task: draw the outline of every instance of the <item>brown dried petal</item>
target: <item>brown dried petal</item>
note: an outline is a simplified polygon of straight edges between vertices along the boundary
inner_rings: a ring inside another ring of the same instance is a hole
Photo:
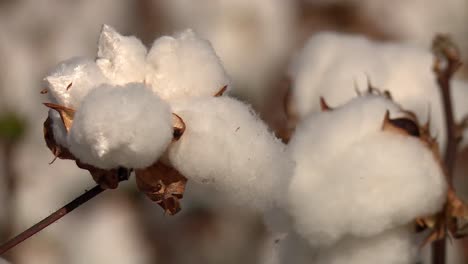
[[[185,189],[187,179],[178,172],[177,170],[159,161],[149,167],[144,169],[139,169],[135,170],[137,186],[139,190],[143,192],[152,200],[162,207],[166,214],[173,215],[180,211],[180,204],[179,199],[182,199]]]

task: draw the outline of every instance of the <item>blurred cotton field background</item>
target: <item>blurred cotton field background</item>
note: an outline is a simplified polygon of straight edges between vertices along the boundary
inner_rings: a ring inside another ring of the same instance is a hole
[[[48,110],[41,104],[48,99],[39,93],[44,87],[43,76],[59,62],[74,56],[95,57],[99,33],[103,24],[109,24],[124,35],[136,35],[148,47],[158,37],[191,28],[211,43],[230,78],[230,94],[250,104],[276,135],[284,138],[289,136],[288,113],[298,122],[309,113],[320,110],[319,97],[323,95],[332,106],[343,104],[355,96],[354,85],[363,91],[369,78],[376,87],[390,90],[397,102],[414,111],[421,120],[426,120],[430,114],[433,119],[431,132],[443,139],[443,118],[436,83],[432,81],[430,43],[436,33],[449,33],[461,49],[464,62],[468,60],[468,0],[403,0],[399,1],[367,0],[197,0],[103,0],[99,1],[83,0],[2,0],[0,7],[0,242],[30,226],[94,185],[87,172],[77,168],[73,161],[58,160],[49,166],[53,156],[44,144],[42,126]],[[164,215],[160,208],[137,191],[133,180],[115,190],[107,192],[14,249],[6,256],[11,263],[135,263],[257,263],[268,264],[279,263],[276,254],[277,240],[294,240],[284,251],[292,263],[308,263],[309,255],[316,255],[302,238],[271,234],[269,230],[284,227],[282,212],[269,214],[265,217],[230,202],[218,192],[189,182],[180,213],[175,216]],[[353,237],[342,241],[335,251],[325,251],[318,254],[320,263],[347,263],[334,258],[353,247],[383,243],[385,237],[406,244],[404,226],[363,241]],[[468,71],[465,66],[458,74],[454,86],[455,115],[458,120],[468,113]],[[455,181],[455,187],[462,198],[468,199],[467,163],[468,153],[466,149],[461,151]],[[468,243],[463,240],[449,244],[449,263],[467,263]],[[429,263],[427,247],[419,261]],[[287,97],[292,102],[290,112],[284,113]],[[332,218],[328,223],[340,225],[341,221]],[[380,250],[387,250],[384,243]]]

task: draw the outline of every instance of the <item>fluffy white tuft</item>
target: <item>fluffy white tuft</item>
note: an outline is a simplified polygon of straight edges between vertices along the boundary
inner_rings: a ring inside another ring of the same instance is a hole
[[[76,113],[68,140],[71,152],[82,162],[93,165],[99,168],[107,169],[121,166],[129,168],[143,168],[152,164],[162,155],[172,138],[172,121],[170,107],[148,88],[141,84],[131,83],[124,86],[117,86],[103,85],[93,90],[84,100],[81,106]]]
[[[110,81],[113,85],[123,85],[132,82],[143,82],[145,77],[145,69],[147,50],[140,40],[133,36],[122,36],[113,28],[107,25],[103,25],[99,39],[98,46],[98,51],[96,63],[101,69],[104,74]]]
[[[219,58],[208,41],[199,37],[191,30],[187,30],[182,32],[174,37],[166,36],[157,39],[150,50],[147,59],[146,81],[160,97],[166,100],[173,100],[182,99],[188,97],[213,96],[225,86],[231,84]]]
[[[285,146],[270,132],[266,126],[252,111],[248,106],[243,103],[228,97],[204,98],[174,105],[174,112],[184,120],[187,128],[181,139],[170,146],[168,152],[170,161],[174,167],[190,180],[211,185],[239,204],[252,208],[266,210],[274,205],[276,199],[283,198],[287,187],[287,182],[292,172],[293,164],[285,150]]]
[[[355,98],[344,106],[331,111],[312,114],[299,126],[290,144],[291,155],[296,162],[296,169],[289,188],[289,211],[294,220],[296,231],[304,236],[313,245],[331,245],[346,235],[361,236],[371,236],[394,227],[408,223],[418,216],[434,213],[440,209],[445,201],[446,183],[440,166],[431,150],[418,138],[391,131],[381,131],[386,110],[390,110],[390,118],[406,116],[397,105],[383,97],[372,95]]]
[[[318,250],[317,260],[312,263],[321,264],[373,264],[377,263],[382,264],[412,264],[417,262],[417,246],[411,231],[409,227],[400,227],[386,232],[370,238],[347,238],[330,248]]]
[[[49,96],[53,103],[56,103],[67,107],[76,108],[78,107],[83,99],[90,90],[99,85],[106,82],[107,80],[95,63],[95,62],[89,59],[81,57],[75,57],[62,62],[56,66],[56,68],[52,70],[44,80],[47,87]]]
[[[0,264],[9,264],[9,262],[2,258],[0,258]]]
[[[291,73],[293,81],[292,103],[301,119],[309,113],[320,110],[319,97],[324,96],[331,105],[341,105],[356,96],[354,84],[362,91],[366,90],[368,78],[379,89],[390,91],[394,99],[406,109],[413,111],[421,121],[427,120],[430,111],[431,123],[431,133],[439,135],[442,149],[445,145],[445,135],[443,110],[437,84],[432,70],[433,56],[428,49],[421,48],[405,44],[393,43],[377,43],[360,36],[356,36],[326,32],[315,35],[309,39],[303,51],[299,54],[291,69]],[[457,118],[461,118],[468,113],[468,108],[465,103],[468,99],[468,85],[458,80],[453,88],[453,97]]]

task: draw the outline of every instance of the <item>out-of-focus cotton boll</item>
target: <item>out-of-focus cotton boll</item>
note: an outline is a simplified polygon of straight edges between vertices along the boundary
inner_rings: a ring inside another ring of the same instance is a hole
[[[298,56],[291,69],[294,84],[292,92],[292,105],[301,119],[309,113],[320,110],[319,97],[324,96],[330,105],[341,105],[356,95],[354,84],[361,90],[367,89],[367,82],[369,78],[372,85],[380,89],[390,91],[394,99],[406,109],[414,112],[421,121],[427,120],[430,111],[431,123],[431,134],[438,134],[442,148],[445,146],[445,135],[443,110],[438,88],[432,68],[433,62],[433,55],[427,50],[405,44],[372,42],[364,37],[332,33],[320,33],[310,38],[302,52]],[[468,108],[465,103],[468,99],[468,84],[461,81],[454,81],[453,96],[456,117],[459,118],[468,113]]]
[[[49,97],[53,102],[71,108],[77,108],[83,99],[89,92],[93,88],[107,81],[101,71],[97,66],[95,62],[89,59],[80,57],[76,57],[65,61],[57,65],[44,80],[47,86]]]
[[[132,82],[143,82],[145,75],[145,70],[147,50],[140,40],[133,36],[126,37],[121,35],[113,28],[105,24],[102,28],[98,44],[98,56],[96,62],[101,69],[103,73],[110,81],[110,83],[117,85],[123,85]]]
[[[367,17],[375,26],[391,37],[400,39],[404,41],[416,44],[427,48],[435,35],[442,32],[451,34],[463,50],[468,50],[468,28],[465,26],[468,22],[468,2],[465,0],[449,0],[445,1],[431,0],[399,0],[390,2],[383,0],[307,0],[313,5],[333,5],[340,4],[354,7],[363,16]]]
[[[166,36],[160,38],[155,41],[150,50],[147,59],[146,83],[164,100],[175,100],[190,97],[213,96],[225,86],[231,84],[220,60],[213,49],[210,43],[206,40],[201,38],[192,30],[187,30],[178,34],[174,37]]]
[[[296,19],[295,1],[271,0],[223,0],[219,1],[207,0],[198,1],[182,0],[165,0],[161,2],[163,9],[175,28],[180,29],[190,26],[210,41],[223,62],[227,71],[233,79],[233,89],[232,93],[245,99],[256,107],[261,106],[267,100],[272,87],[271,82],[276,80],[283,64],[289,55],[291,48],[295,45],[296,29],[295,25]]]
[[[172,138],[172,123],[170,107],[147,87],[141,84],[131,83],[124,86],[117,86],[103,85],[90,92],[75,115],[68,139],[70,150],[80,161],[100,168],[107,169],[122,166],[129,168],[144,168],[152,164],[162,155]]]
[[[0,258],[0,264],[9,264],[9,262],[2,258]]]
[[[322,264],[373,264],[377,263],[386,264],[412,264],[417,262],[417,245],[414,241],[414,237],[409,227],[402,227],[393,229],[373,237],[367,238],[347,238],[330,248],[319,250],[317,258],[313,263]]]
[[[183,119],[186,125],[186,130],[180,140],[170,145],[168,152],[170,161],[174,167],[190,180],[212,185],[239,205],[245,206],[256,209],[267,210],[275,205],[275,199],[283,198],[287,187],[287,182],[292,172],[293,163],[285,150],[285,146],[270,132],[266,126],[252,111],[247,105],[229,97],[222,97],[218,98],[205,98],[173,105],[175,113]]]
[[[289,188],[289,211],[295,223],[295,230],[309,240],[312,245],[331,245],[346,235],[361,236],[372,236],[394,227],[408,223],[419,216],[437,212],[443,206],[447,186],[440,166],[429,147],[417,137],[386,130],[382,131],[385,113],[389,110],[391,119],[405,117],[404,111],[391,101],[381,96],[367,95],[355,99],[343,106],[331,111],[312,114],[300,124],[290,144],[291,154],[296,162],[296,169]]]
[[[370,18],[374,21],[376,25],[392,35],[413,43],[419,44],[424,47],[428,47],[435,35],[441,32],[449,33],[461,44],[463,49],[468,48],[468,30],[465,25],[468,23],[468,2],[465,0],[450,0],[441,2],[436,0],[413,0],[409,1],[401,0],[395,1],[390,4],[386,1],[365,0],[367,1],[360,1],[363,12],[367,13]],[[419,11],[424,9],[424,13]]]

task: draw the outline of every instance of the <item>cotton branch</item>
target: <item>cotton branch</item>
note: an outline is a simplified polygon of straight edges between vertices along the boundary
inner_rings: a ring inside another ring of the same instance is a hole
[[[460,139],[458,126],[455,122],[453,112],[453,107],[451,97],[451,92],[450,81],[454,74],[460,67],[462,64],[460,60],[460,54],[458,49],[448,36],[444,35],[439,35],[434,38],[432,49],[435,57],[433,70],[434,70],[442,98],[445,117],[445,123],[447,134],[447,144],[444,155],[444,166],[448,183],[452,189],[453,183],[453,174],[457,151],[457,146]],[[432,264],[446,264],[446,254],[445,239],[442,239],[433,243],[432,260]]]
[[[23,232],[1,245],[0,246],[0,256],[24,241],[47,227],[82,205],[87,202],[101,193],[105,190],[101,186],[97,185],[90,190],[79,196],[72,201],[67,204],[50,215]],[[129,171],[125,169],[119,169],[119,181],[123,181],[129,179]]]

